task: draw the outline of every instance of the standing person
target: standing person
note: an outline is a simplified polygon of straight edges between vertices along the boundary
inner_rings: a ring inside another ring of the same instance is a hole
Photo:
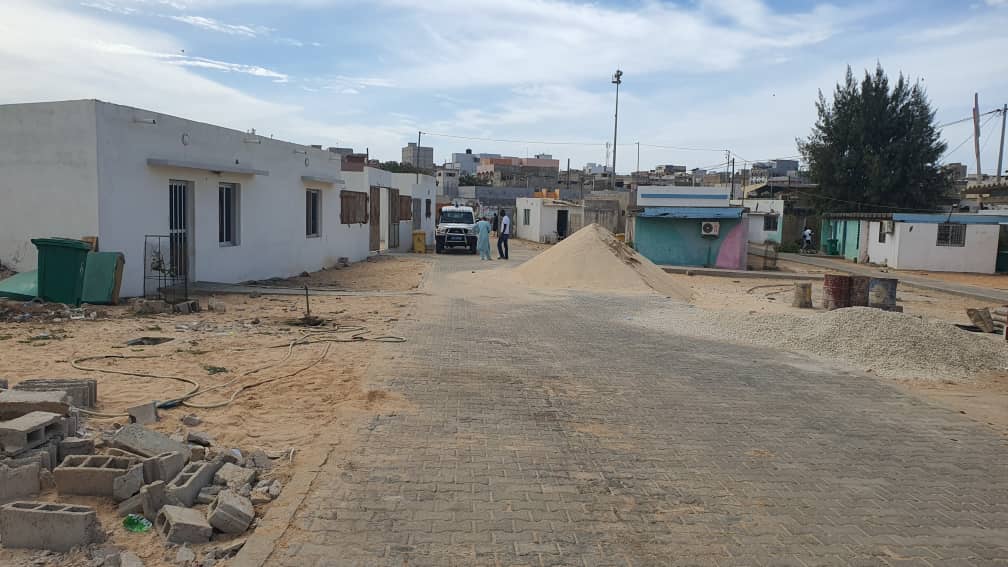
[[[491,224],[484,215],[476,224],[475,228],[478,237],[477,242],[477,249],[479,252],[482,260],[492,260],[490,242]]]
[[[492,230],[496,236],[497,232],[498,234],[499,226],[499,217],[497,212],[496,211],[493,215],[492,220]]]
[[[499,259],[507,260],[509,255],[508,240],[511,234],[511,221],[506,211],[502,211],[502,215],[501,219],[497,245],[499,255]]]
[[[802,233],[802,251],[807,251],[812,249],[813,233],[812,229],[810,227],[806,226]]]

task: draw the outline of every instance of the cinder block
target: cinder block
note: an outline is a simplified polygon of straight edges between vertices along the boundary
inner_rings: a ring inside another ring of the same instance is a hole
[[[170,502],[177,503],[187,507],[192,506],[195,502],[200,490],[212,482],[215,475],[224,463],[216,461],[210,461],[189,463],[167,486],[167,497]]]
[[[6,502],[36,495],[40,492],[40,473],[41,467],[38,461],[13,468],[0,464],[0,502]]]
[[[23,391],[64,391],[70,396],[72,405],[81,408],[93,408],[97,401],[97,381],[93,379],[75,379],[44,378],[24,380],[14,385],[12,389]]]
[[[0,451],[12,456],[45,444],[49,440],[56,437],[62,437],[64,433],[64,427],[61,415],[48,412],[33,412],[8,421],[0,422]]]
[[[146,457],[152,457],[170,452],[178,452],[184,454],[188,461],[190,453],[187,444],[177,442],[158,432],[150,430],[138,424],[129,424],[119,429],[113,436],[111,442],[112,446]]]
[[[131,469],[139,464],[136,459],[98,455],[85,456],[81,455],[73,455],[68,457],[54,470],[54,474],[57,486],[57,491],[61,494],[69,494],[112,497],[115,492],[114,487],[116,478],[128,473]],[[142,484],[142,467],[138,475]]]
[[[216,485],[211,485],[201,489],[197,497],[196,502],[198,504],[211,504],[216,498],[223,488],[223,487]]]
[[[123,517],[132,514],[142,514],[143,509],[142,502],[142,495],[138,493],[118,504],[117,509],[118,514]]]
[[[144,478],[144,483],[148,484],[159,480],[167,482],[175,478],[186,464],[186,458],[184,454],[176,452],[169,452],[143,460]]]
[[[141,488],[139,495],[141,499],[142,512],[144,517],[153,523],[162,507],[167,504],[166,490],[164,481],[157,481]]]
[[[64,391],[36,391],[2,390],[0,394],[0,421],[12,420],[37,411],[53,413],[63,416],[68,415],[71,404],[71,397]]]
[[[0,540],[5,548],[19,548],[42,549],[60,552],[70,551],[70,549],[104,541],[104,534],[95,511],[92,507],[53,503],[17,501],[0,507]]]
[[[248,469],[229,463],[225,463],[215,475],[214,479],[214,483],[234,489],[238,489],[246,484],[253,484],[257,476],[257,471],[253,469]]]
[[[138,464],[126,470],[128,471],[124,474],[113,479],[113,498],[118,502],[124,501],[137,494],[144,483],[144,473],[142,464]]]
[[[209,542],[213,529],[202,513],[197,510],[169,505],[162,508],[154,523],[156,529],[167,542],[179,544],[190,543],[196,544]]]
[[[68,437],[58,442],[58,459],[61,463],[67,456],[74,455],[89,455],[93,454],[95,449],[94,440],[89,438]]]
[[[230,534],[239,534],[245,532],[255,517],[254,507],[248,498],[241,496],[230,490],[223,490],[218,495],[216,499],[208,508],[207,519],[212,527],[223,533]]]
[[[126,409],[131,423],[135,423],[143,425],[158,422],[158,417],[157,406],[155,402],[152,402]]]
[[[15,467],[38,462],[42,468],[51,471],[58,463],[58,447],[56,441],[52,441],[42,446],[22,453],[16,457],[4,459],[3,463],[10,467]]]

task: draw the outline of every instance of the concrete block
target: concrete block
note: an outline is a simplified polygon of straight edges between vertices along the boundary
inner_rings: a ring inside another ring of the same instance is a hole
[[[128,408],[127,411],[131,423],[135,423],[143,425],[158,422],[158,414],[156,402],[151,402]]]
[[[221,467],[223,463],[219,461],[190,462],[166,487],[167,497],[170,502],[180,504],[188,507],[194,504],[200,490],[212,482],[216,473]]]
[[[139,495],[141,499],[142,512],[144,517],[153,523],[162,507],[167,504],[166,488],[164,481],[157,481],[141,488]]]
[[[143,510],[142,501],[142,495],[138,493],[119,503],[117,509],[119,516],[123,517],[132,514],[142,514]]]
[[[208,508],[207,517],[208,521],[212,527],[223,533],[230,534],[239,534],[245,532],[255,517],[254,507],[249,499],[239,495],[230,490],[223,490]]]
[[[258,471],[252,469],[248,469],[226,462],[214,476],[214,483],[220,485],[226,486],[233,489],[237,489],[246,484],[250,484],[255,482]]]
[[[141,559],[135,553],[128,551],[123,551],[119,556],[119,567],[145,567],[145,565]]]
[[[90,507],[55,503],[18,501],[0,507],[0,540],[5,548],[19,548],[42,549],[60,552],[104,541],[104,534],[94,509]]]
[[[42,446],[22,453],[16,457],[3,459],[2,463],[10,467],[15,467],[33,463],[39,463],[41,467],[50,472],[58,463],[57,457],[58,453],[57,442],[50,442]]]
[[[133,452],[120,449],[112,447],[104,448],[104,454],[110,456],[132,458],[139,460],[143,460],[148,458]]]
[[[205,447],[192,445],[190,446],[191,454],[191,460],[196,461],[206,460],[207,456],[207,450]]]
[[[70,408],[69,413],[64,419],[64,437],[77,437],[79,434],[81,423],[80,411],[76,408]]]
[[[121,449],[146,457],[152,457],[170,452],[182,452],[189,460],[190,451],[186,444],[177,442],[158,432],[150,430],[138,424],[129,424],[119,429],[112,437],[111,442],[112,446]]]
[[[72,405],[79,408],[93,408],[97,401],[97,381],[93,379],[79,379],[44,378],[24,380],[14,385],[13,389],[19,391],[65,391],[70,397]]]
[[[58,461],[61,462],[68,456],[73,455],[89,455],[94,454],[95,449],[94,440],[89,438],[68,437],[58,442]]]
[[[0,422],[0,451],[8,455],[13,456],[23,452],[43,445],[52,438],[64,436],[64,428],[61,415],[54,413],[36,411],[11,420]]]
[[[168,482],[175,478],[184,467],[186,463],[186,458],[184,454],[176,452],[169,452],[143,460],[144,476],[144,482],[147,484],[160,480]]]
[[[216,498],[223,488],[223,487],[216,485],[210,485],[202,488],[197,496],[196,501],[197,504],[211,504]]]
[[[189,443],[207,447],[213,445],[213,438],[208,433],[197,431],[190,431],[187,436],[187,440]]]
[[[0,421],[15,419],[36,411],[54,413],[63,416],[68,415],[71,404],[71,397],[64,391],[36,391],[2,390],[0,394]]]
[[[12,500],[17,500],[36,495],[41,491],[40,476],[41,467],[38,461],[13,468],[0,464],[0,502],[8,502]]]
[[[140,463],[136,459],[98,455],[85,456],[81,455],[71,455],[53,470],[57,486],[57,491],[61,494],[69,494],[112,497],[115,493],[115,479],[129,472]],[[142,467],[138,474],[142,484]]]
[[[113,479],[113,497],[116,502],[121,502],[126,500],[137,494],[144,483],[144,469],[142,464],[137,464],[127,470],[128,471],[124,474]]]
[[[197,510],[175,506],[168,505],[163,507],[157,516],[154,523],[155,528],[167,542],[179,544],[190,543],[207,543],[212,535],[213,529],[202,513]]]
[[[248,464],[255,468],[262,470],[269,470],[273,468],[273,463],[265,452],[265,451],[258,449],[251,452],[248,457]]]

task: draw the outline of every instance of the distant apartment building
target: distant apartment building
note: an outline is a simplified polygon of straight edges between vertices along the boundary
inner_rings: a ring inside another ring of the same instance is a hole
[[[456,163],[450,163],[436,169],[434,176],[437,195],[442,195],[452,197],[458,196],[459,181],[461,174],[460,169]]]
[[[545,157],[528,158],[508,157],[510,156],[480,158],[476,173],[480,179],[494,186],[525,186],[531,188],[552,188],[558,183],[559,175],[559,160],[552,159],[548,154],[539,154]]]
[[[598,175],[607,173],[609,171],[607,165],[590,162],[585,165],[582,169],[583,173],[587,175]]]
[[[501,154],[485,153],[474,154],[472,149],[466,149],[464,153],[453,153],[451,157],[451,162],[457,164],[461,175],[470,176],[476,175],[478,165],[481,158],[500,158]]]
[[[434,153],[432,147],[419,146],[415,143],[410,143],[402,149],[402,156],[401,163],[412,165],[419,168],[431,170],[434,169]]]
[[[686,166],[676,165],[657,165],[654,170],[656,174],[660,176],[667,175],[673,175],[681,173],[685,173],[687,171]]]

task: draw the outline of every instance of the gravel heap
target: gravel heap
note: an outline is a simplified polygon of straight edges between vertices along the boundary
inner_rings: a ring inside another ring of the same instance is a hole
[[[825,358],[835,359],[884,377],[932,380],[966,381],[981,372],[1008,370],[1008,345],[999,337],[968,332],[942,321],[864,307],[856,307],[806,315],[786,314],[749,314],[725,311],[710,311],[688,307],[672,306],[667,309],[633,318],[630,322],[673,333],[804,352]]]

